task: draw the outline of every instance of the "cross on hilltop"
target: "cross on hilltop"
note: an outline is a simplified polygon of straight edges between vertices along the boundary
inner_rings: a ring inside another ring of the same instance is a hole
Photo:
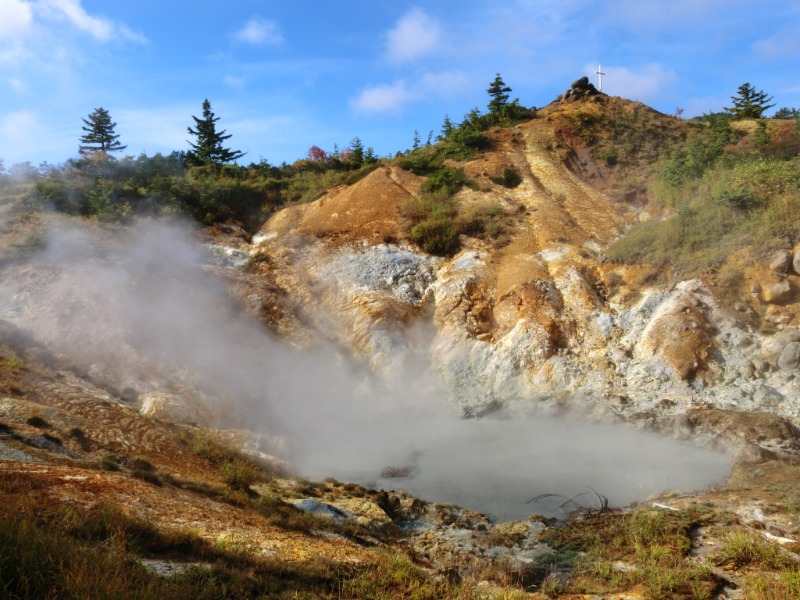
[[[602,91],[602,78],[605,74],[602,70],[602,69],[601,65],[598,65],[598,71],[597,69],[596,73],[598,76],[598,91]]]

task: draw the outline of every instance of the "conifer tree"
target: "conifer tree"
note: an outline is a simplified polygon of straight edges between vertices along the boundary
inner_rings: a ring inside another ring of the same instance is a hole
[[[437,139],[442,140],[447,139],[453,132],[455,128],[451,120],[446,113],[442,127],[441,132]]]
[[[362,142],[357,135],[351,142],[349,149],[350,149],[350,165],[352,169],[357,169],[361,167],[364,161],[364,147]]]
[[[734,119],[738,119],[761,118],[764,112],[769,108],[773,107],[775,104],[767,104],[774,98],[769,96],[766,92],[757,90],[747,82],[738,87],[737,94],[731,97],[733,103],[732,107],[723,109]]]
[[[192,165],[200,166],[206,164],[218,165],[234,161],[244,156],[244,152],[232,150],[223,146],[223,142],[232,136],[224,131],[216,132],[216,122],[220,119],[212,112],[209,100],[205,99],[202,106],[203,110],[202,118],[192,117],[195,122],[196,128],[188,128],[188,133],[196,137],[197,143],[188,142],[192,148],[187,154],[187,162]]]
[[[107,153],[124,150],[128,146],[123,146],[119,141],[119,135],[115,134],[115,128],[117,124],[112,122],[109,114],[107,110],[101,107],[96,109],[86,118],[81,118],[85,125],[81,129],[87,133],[80,138],[79,152],[83,155],[99,152]]]
[[[496,77],[487,90],[487,92],[491,98],[488,107],[491,114],[499,114],[508,103],[509,97],[509,93],[513,90],[508,86],[506,85],[499,73],[497,73]]]

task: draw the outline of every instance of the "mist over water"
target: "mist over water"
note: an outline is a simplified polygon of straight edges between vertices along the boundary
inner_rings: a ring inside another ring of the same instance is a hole
[[[578,506],[573,502],[560,506],[567,498],[587,492],[575,501],[590,507],[596,500],[589,487],[606,496],[613,505],[623,505],[665,489],[691,490],[718,482],[728,473],[729,458],[619,426],[598,425],[562,419],[461,419],[458,410],[448,404],[436,378],[421,367],[410,368],[390,384],[371,378],[342,357],[341,351],[321,343],[315,352],[301,352],[270,335],[260,322],[246,315],[232,295],[229,281],[207,265],[211,258],[186,228],[145,223],[126,231],[68,228],[50,230],[44,250],[24,264],[7,265],[0,273],[0,316],[31,332],[63,361],[109,385],[143,392],[189,390],[208,403],[226,426],[245,427],[286,441],[287,458],[303,476],[331,477],[386,489],[402,489],[424,499],[457,503],[503,519],[520,518],[535,512],[557,516]],[[392,479],[380,477],[386,467],[409,468],[410,478]],[[534,504],[525,501],[543,494],[561,494]]]
[[[423,425],[424,433],[413,431],[403,438],[390,439],[378,431],[362,438],[369,448],[348,442],[327,444],[312,454],[314,461],[310,465],[299,464],[312,477],[330,476],[376,488],[401,489],[423,499],[457,504],[488,514],[498,520],[520,519],[535,513],[556,518],[582,506],[600,508],[595,491],[607,497],[610,506],[623,506],[668,489],[689,491],[722,482],[729,470],[730,460],[725,455],[683,445],[671,440],[624,427],[548,418],[526,419],[485,419],[431,421]],[[396,478],[381,477],[381,471],[388,466],[412,467],[410,477]]]

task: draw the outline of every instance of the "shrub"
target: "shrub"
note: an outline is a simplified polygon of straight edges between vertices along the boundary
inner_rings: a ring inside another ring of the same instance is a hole
[[[454,169],[446,166],[438,169],[430,174],[421,185],[420,190],[423,193],[431,193],[441,191],[450,196],[455,194],[465,185],[467,181],[465,173],[463,169]]]
[[[27,424],[33,427],[44,429],[50,428],[52,426],[46,420],[39,416],[35,415],[26,420]]]
[[[409,238],[430,254],[447,256],[454,254],[460,247],[457,230],[453,219],[446,216],[440,216],[427,219],[412,226],[409,232]]]
[[[733,190],[723,190],[715,196],[714,200],[724,206],[738,210],[749,210],[758,206],[759,201],[749,189],[744,188]]]
[[[231,489],[244,491],[248,490],[250,486],[258,481],[262,475],[260,470],[251,464],[241,460],[234,460],[223,463],[220,468],[220,473],[225,484],[229,486]]]
[[[104,455],[100,461],[100,465],[102,469],[113,472],[120,471],[121,467],[115,456],[109,455]]]
[[[502,177],[492,177],[491,181],[499,185],[501,185],[507,188],[512,189],[521,184],[522,178],[515,168],[505,167],[503,171]]]

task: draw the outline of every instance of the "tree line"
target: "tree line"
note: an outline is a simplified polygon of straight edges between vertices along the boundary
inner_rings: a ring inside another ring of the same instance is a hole
[[[117,222],[141,215],[188,214],[200,222],[209,224],[227,220],[238,220],[248,227],[257,227],[271,211],[286,204],[314,200],[336,185],[353,183],[371,171],[381,160],[357,136],[342,150],[336,144],[331,152],[313,144],[304,157],[291,164],[272,165],[265,159],[245,165],[236,163],[247,154],[229,146],[231,135],[219,127],[209,99],[204,99],[200,118],[192,115],[193,124],[187,128],[189,149],[164,155],[113,158],[113,154],[128,148],[121,141],[109,111],[101,106],[84,118],[78,156],[58,166],[43,164],[36,168],[27,163],[15,166],[8,172],[0,160],[0,192],[13,181],[24,179],[29,183],[24,192],[14,191],[15,197],[24,197],[26,204],[34,208],[48,206],[64,212]],[[517,98],[511,99],[511,90],[499,73],[486,89],[489,99],[485,112],[475,107],[457,124],[446,115],[434,145],[431,131],[424,146],[415,130],[413,148],[395,154],[393,164],[436,181],[461,181],[446,161],[466,159],[490,147],[491,142],[485,131],[491,127],[509,125],[535,116],[536,109],[523,107]],[[741,86],[725,113],[716,113],[726,120],[741,118],[760,118],[773,104],[770,96],[747,83]],[[798,117],[798,110],[785,108],[776,112],[775,118]]]

